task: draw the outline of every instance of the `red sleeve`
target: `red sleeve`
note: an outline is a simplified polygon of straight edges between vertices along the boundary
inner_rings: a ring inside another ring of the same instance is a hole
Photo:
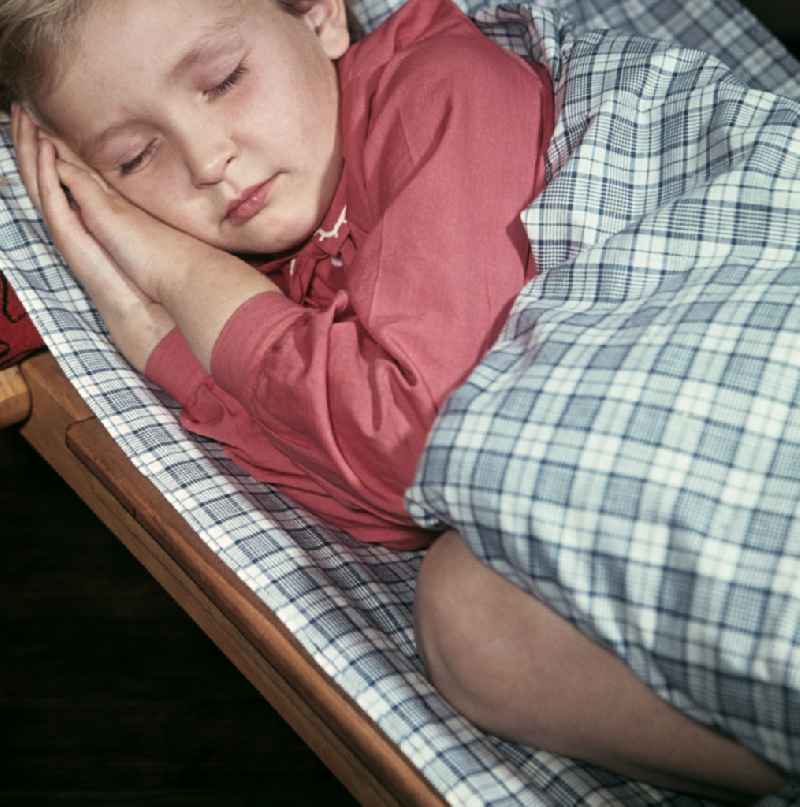
[[[348,214],[359,239],[345,287],[325,310],[303,308],[275,294],[263,294],[245,303],[225,326],[212,355],[212,375],[228,395],[241,402],[284,457],[335,499],[372,515],[376,527],[355,537],[392,543],[390,524],[411,525],[402,502],[432,422],[445,397],[468,374],[498,334],[509,307],[531,269],[529,245],[518,215],[543,185],[542,153],[552,126],[552,96],[545,76],[476,34],[442,37],[413,49],[386,69],[371,91],[368,126],[353,113],[354,127],[344,132],[349,175]]]
[[[345,495],[331,495],[330,487],[321,483],[305,469],[296,465],[278,449],[271,436],[236,399],[219,386],[196,359],[182,334],[176,328],[163,339],[149,357],[146,369],[146,376],[167,391],[182,406],[181,423],[189,431],[215,439],[226,446],[227,452],[235,462],[256,478],[269,483],[325,521],[344,530],[360,540],[387,544],[398,550],[419,548],[430,542],[430,534],[403,519],[386,520],[377,516],[372,510],[364,508],[356,497]],[[271,294],[273,303],[282,298],[278,294]],[[255,311],[264,300],[254,304]]]

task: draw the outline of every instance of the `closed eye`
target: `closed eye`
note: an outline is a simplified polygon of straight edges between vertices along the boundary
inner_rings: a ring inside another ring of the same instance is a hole
[[[154,150],[156,146],[156,141],[152,140],[140,153],[130,160],[120,165],[118,169],[121,175],[126,176],[132,173],[143,164],[145,160]]]
[[[234,87],[248,71],[243,61],[227,76],[223,80],[213,87],[205,92],[206,96],[213,99],[224,95]],[[118,170],[123,177],[131,174],[139,168],[155,149],[157,141],[153,140],[138,154],[130,160],[120,165]]]
[[[237,84],[247,71],[247,67],[242,62],[221,82],[212,88],[206,91],[205,95],[210,98],[216,98],[225,94]]]

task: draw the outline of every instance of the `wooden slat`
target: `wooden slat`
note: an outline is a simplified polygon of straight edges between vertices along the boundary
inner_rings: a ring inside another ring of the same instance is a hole
[[[68,381],[51,354],[45,352],[25,361],[18,366],[31,393],[33,403],[34,393],[36,403],[39,408],[39,414],[44,414],[44,409],[53,419],[50,425],[63,427],[68,423],[85,419],[94,416],[89,407],[80,397]]]
[[[0,371],[0,428],[4,428],[24,420],[29,414],[31,401],[29,389],[20,370],[16,366]]]
[[[260,600],[206,546],[150,482],[140,475],[70,386],[50,356],[45,355],[28,361],[22,367],[33,397],[32,415],[21,432],[65,479],[309,745],[363,805],[443,805],[443,801],[410,762],[345,693],[334,684]]]

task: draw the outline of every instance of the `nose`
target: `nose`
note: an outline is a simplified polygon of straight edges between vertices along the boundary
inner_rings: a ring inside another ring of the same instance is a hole
[[[219,183],[224,179],[227,168],[236,156],[236,146],[228,136],[215,135],[213,132],[196,130],[186,138],[186,160],[192,183],[197,188],[209,187]]]

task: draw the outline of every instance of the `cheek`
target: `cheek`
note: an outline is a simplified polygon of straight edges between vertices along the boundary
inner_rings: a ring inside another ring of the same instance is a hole
[[[285,148],[297,145],[298,139],[306,137],[309,130],[313,130],[319,124],[319,115],[315,99],[309,97],[305,68],[294,64],[291,58],[272,64],[257,59],[253,60],[250,78],[239,93],[234,93],[226,110],[230,120],[236,121],[234,135],[246,144],[268,149]]]
[[[167,197],[168,191],[161,182],[147,182],[126,180],[122,181],[116,180],[111,183],[126,199],[151,214],[159,218],[163,217],[164,201]]]
[[[240,147],[261,148],[268,147],[280,138],[280,133],[286,126],[287,110],[281,103],[275,92],[264,86],[263,82],[255,82],[244,91],[231,99],[225,110],[227,119],[236,122],[229,131],[229,135]]]
[[[156,218],[184,232],[201,237],[209,225],[201,219],[200,213],[190,201],[185,199],[185,188],[183,194],[173,170],[153,171],[150,176],[122,181],[117,178],[110,182],[126,199]]]

